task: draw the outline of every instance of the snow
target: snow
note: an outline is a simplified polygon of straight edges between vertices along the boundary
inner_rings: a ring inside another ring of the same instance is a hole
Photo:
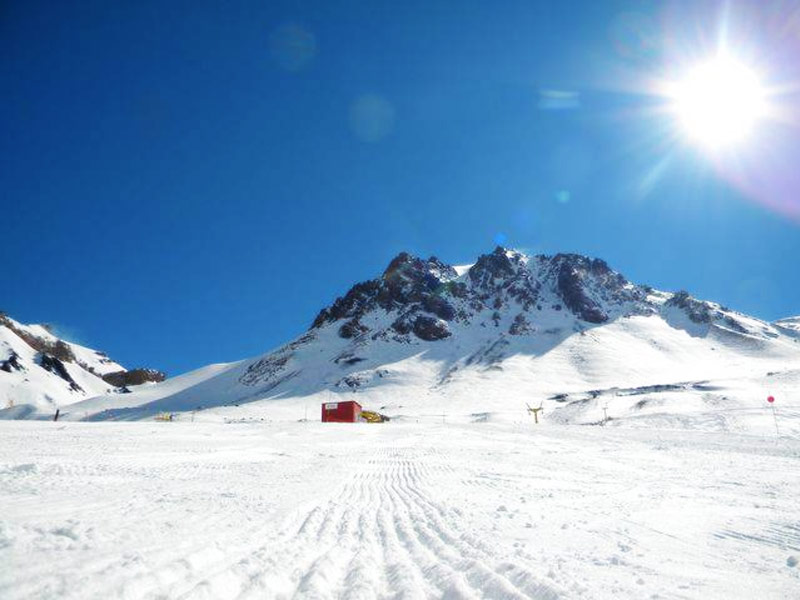
[[[343,320],[327,322],[271,352],[241,361],[207,366],[157,384],[115,390],[96,375],[123,368],[96,351],[70,343],[77,360],[63,366],[82,391],[42,367],[40,355],[9,327],[0,326],[0,362],[17,353],[21,367],[0,371],[0,420],[0,432],[0,598],[424,598],[786,598],[800,588],[798,507],[800,446],[800,317],[770,323],[685,295],[638,288],[597,263],[575,258],[522,257],[508,250],[514,272],[483,270],[475,282],[458,266],[459,295],[437,275],[453,311],[443,340],[425,341],[391,327],[410,305],[376,305],[357,314],[356,338],[340,337]],[[392,418],[382,425],[319,423],[321,403],[352,400]],[[582,270],[570,310],[558,274],[567,260]],[[11,323],[15,329],[56,342],[46,328]],[[603,323],[586,322],[577,301],[603,314]],[[542,408],[534,425],[529,407]],[[400,278],[421,277],[412,268]]]
[[[442,341],[407,343],[340,339],[335,326],[322,328],[275,352],[249,360],[210,366],[159,384],[135,387],[133,393],[100,395],[62,408],[62,419],[121,420],[149,419],[162,412],[175,413],[175,419],[230,420],[297,420],[309,412],[316,417],[320,403],[348,399],[392,416],[414,418],[445,413],[452,419],[469,421],[472,414],[517,415],[529,405],[544,405],[544,418],[562,423],[597,423],[607,413],[617,426],[643,427],[649,425],[735,431],[763,434],[772,425],[758,413],[770,393],[779,398],[779,407],[800,405],[800,344],[792,337],[763,338],[720,330],[696,331],[693,324],[652,316],[634,316],[576,332],[567,318],[555,312],[540,319],[536,336],[510,336],[498,334],[504,327],[453,326],[455,335]],[[375,314],[373,320],[392,318]],[[348,365],[349,358],[362,359]]]
[[[61,340],[56,336],[45,326],[38,324],[25,325],[7,317],[14,327],[36,337],[52,342],[62,341],[70,348],[79,362],[90,367],[100,375],[124,370],[124,367],[110,359],[104,354],[90,348],[65,340]]]
[[[0,361],[4,361],[13,354],[17,355],[22,366],[21,371],[0,372],[0,414],[14,418],[18,416],[33,416],[37,413],[51,415],[58,408],[64,407],[84,399],[107,393],[111,387],[97,375],[123,370],[122,366],[95,350],[61,340],[41,325],[24,325],[12,319],[5,317],[16,331],[39,338],[51,343],[62,341],[71,349],[77,362],[64,362],[65,369],[83,391],[72,390],[69,383],[57,375],[42,368],[38,363],[38,352],[10,328],[0,323]]]
[[[800,337],[800,316],[798,317],[793,317],[780,320],[776,321],[774,324],[783,332],[790,335],[794,335]]]
[[[789,598],[800,588],[800,535],[796,502],[800,487],[800,443],[797,437],[678,430],[560,425],[547,421],[537,426],[525,415],[502,421],[490,417],[462,423],[408,419],[377,425],[279,421],[232,424],[206,422],[70,423],[0,421],[0,598],[23,598],[572,598]]]

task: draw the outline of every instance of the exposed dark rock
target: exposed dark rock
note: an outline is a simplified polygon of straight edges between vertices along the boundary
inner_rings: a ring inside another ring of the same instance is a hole
[[[320,327],[326,323],[335,321],[344,318],[356,317],[361,315],[374,306],[375,298],[381,287],[381,282],[378,280],[372,280],[359,283],[353,286],[344,297],[337,298],[331,307],[321,310],[312,325],[312,329]]]
[[[79,392],[83,392],[83,390],[71,376],[67,370],[62,360],[54,356],[47,354],[39,354],[39,364],[46,370],[58,376],[68,383],[73,391]]]
[[[480,256],[476,262],[469,270],[469,278],[476,285],[486,288],[494,287],[498,281],[514,275],[515,271],[515,267],[504,248],[499,246],[490,254]]]
[[[748,333],[747,329],[743,326],[735,319],[729,315],[724,317],[724,323],[731,329],[739,333],[745,334]]]
[[[452,267],[441,262],[435,256],[425,261],[403,252],[392,260],[380,279],[371,280],[357,284],[343,297],[337,299],[332,306],[321,311],[312,324],[313,329],[341,319],[355,319],[377,307],[390,311],[409,307],[415,303],[424,303],[424,309],[443,318],[454,318],[455,310],[446,301],[438,297],[444,293],[465,294],[464,286],[447,286],[458,275]],[[357,330],[364,332],[355,324],[344,328],[344,337],[350,337]]]
[[[389,265],[383,275],[384,288],[379,296],[378,301],[387,311],[399,306],[415,302],[421,302],[442,289],[444,282],[457,276],[455,270],[434,257],[426,261],[413,257],[406,253],[401,253]]]
[[[346,351],[341,354],[332,360],[334,363],[342,365],[352,365],[362,361],[367,360],[365,358],[356,356],[352,351]]]
[[[455,317],[456,313],[455,309],[451,304],[441,297],[436,295],[429,295],[422,299],[422,307],[425,311],[433,314],[442,319],[449,321]]]
[[[354,389],[359,388],[364,382],[361,377],[355,375],[351,375],[343,378],[339,380],[336,384],[337,387],[341,387],[346,386],[349,388]]]
[[[376,376],[380,378],[384,377],[388,372],[384,370],[378,370],[376,371],[365,371],[352,373],[340,379],[335,385],[340,388],[346,387],[354,391],[362,386],[369,385]]]
[[[691,297],[687,291],[682,290],[675,293],[665,304],[669,306],[680,308],[692,322],[699,324],[709,324],[712,320],[712,310],[709,304]]]
[[[382,275],[383,281],[392,282],[400,279],[408,281],[425,281],[432,287],[438,286],[442,281],[457,278],[457,273],[453,267],[444,263],[434,256],[426,261],[413,256],[405,252],[401,252],[398,256],[394,258]]]
[[[369,331],[358,319],[369,311],[380,308],[387,312],[399,310],[405,315],[396,320],[392,328],[403,335],[412,331],[413,323],[409,315],[423,310],[445,320],[453,320],[457,314],[455,308],[443,295],[466,296],[466,286],[452,282],[458,276],[454,268],[443,263],[435,257],[423,260],[404,252],[393,259],[379,279],[356,284],[345,296],[336,300],[331,307],[322,310],[312,324],[312,329],[343,319],[350,319],[338,329],[341,337],[352,338]]]
[[[556,260],[561,259],[557,279],[557,289],[566,306],[577,316],[585,321],[598,324],[607,321],[608,317],[592,299],[587,295],[583,281],[584,274],[588,271],[596,275],[604,275],[610,273],[608,266],[602,261],[598,260],[590,261],[584,257],[580,257],[573,255],[557,255]]]
[[[45,347],[47,348],[47,352],[59,359],[65,362],[75,362],[75,356],[72,350],[65,342],[58,340],[52,346],[49,342],[45,342]]]
[[[407,315],[402,315],[404,316],[399,317],[392,323],[391,328],[401,335],[405,335],[409,333],[413,330],[413,323],[409,320]]]
[[[315,329],[321,327],[327,323],[332,320],[330,316],[330,308],[327,307],[320,310],[311,325],[310,329]],[[337,301],[339,300],[337,297]]]
[[[341,364],[348,365],[346,366],[351,366],[360,362],[362,362],[367,359],[365,359],[360,357],[354,357],[341,361]]]
[[[590,260],[590,269],[593,274],[598,275],[607,275],[612,274],[612,271],[608,265],[603,259],[595,258]],[[585,259],[585,256],[580,258]]]
[[[515,318],[513,322],[509,328],[509,334],[514,335],[523,335],[531,332],[532,328],[530,324],[524,315],[525,314],[519,313]]]
[[[287,364],[292,357],[292,353],[283,348],[276,352],[260,359],[249,365],[245,372],[239,379],[242,384],[250,386],[271,381],[284,372]]]
[[[454,267],[443,262],[433,255],[428,260],[428,267],[432,270],[439,280],[449,280],[458,277],[458,274]]]
[[[434,341],[443,339],[452,335],[443,321],[423,315],[418,315],[414,321],[413,326],[413,332],[419,338],[426,341]]]
[[[0,362],[0,370],[10,373],[14,371],[20,371],[24,370],[24,368],[20,361],[19,355],[12,351],[10,356],[5,360]]]
[[[0,325],[5,325],[32,348],[38,352],[52,356],[64,362],[75,362],[76,358],[71,348],[66,343],[61,340],[51,341],[31,334],[14,326],[12,322],[8,319],[0,316]]]
[[[38,352],[51,355],[65,362],[74,362],[75,358],[74,354],[69,346],[64,342],[60,340],[53,342],[31,334],[15,326],[13,322],[3,313],[0,313],[0,326],[5,326],[22,339],[32,348]]]
[[[468,289],[465,283],[461,282],[451,281],[445,281],[442,286],[442,293],[448,294],[456,298],[466,298],[468,293]]]
[[[121,388],[129,386],[141,385],[150,382],[156,383],[166,380],[166,375],[162,372],[152,369],[138,368],[138,369],[118,371],[102,375],[102,379],[111,385]]]
[[[342,325],[339,330],[339,336],[346,339],[354,338],[369,330],[369,328],[362,324],[357,318],[353,318]]]

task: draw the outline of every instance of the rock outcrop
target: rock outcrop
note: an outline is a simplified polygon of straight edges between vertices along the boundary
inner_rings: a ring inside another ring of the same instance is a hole
[[[127,370],[109,358],[106,354],[59,338],[51,327],[44,325],[25,325],[0,312],[0,402],[16,403],[21,398],[41,406],[65,406],[85,398],[103,394],[129,391],[127,387],[149,382],[159,382],[166,378],[164,373],[151,369],[141,369]]]
[[[140,368],[130,370],[125,370],[109,373],[102,375],[102,379],[111,385],[121,388],[132,386],[141,385],[145,383],[156,383],[166,380],[166,375],[162,372],[154,369]]]
[[[653,312],[654,308],[647,305],[647,290],[631,283],[601,260],[574,254],[530,257],[498,246],[493,252],[480,256],[464,275],[459,276],[455,269],[434,257],[424,260],[404,252],[392,259],[380,278],[356,284],[342,297],[320,312],[311,326],[312,330],[339,321],[338,335],[349,340],[363,335],[382,336],[387,335],[407,339],[412,336],[424,341],[437,341],[452,335],[450,323],[468,324],[476,321],[497,326],[504,320],[514,320],[506,326],[510,335],[526,335],[536,330],[537,313],[567,310],[579,320],[591,325],[603,324],[623,311]],[[369,315],[392,315],[388,328],[376,325]]]

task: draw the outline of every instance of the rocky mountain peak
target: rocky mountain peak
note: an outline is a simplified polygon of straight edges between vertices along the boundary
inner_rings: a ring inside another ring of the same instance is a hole
[[[434,256],[426,260],[415,257],[406,252],[400,252],[389,264],[382,276],[383,280],[389,283],[414,282],[425,284],[429,287],[434,286],[443,281],[454,279],[458,276],[454,268],[444,263]]]
[[[403,336],[413,331],[422,339],[432,338],[438,335],[448,335],[437,325],[423,318],[408,319],[413,313],[427,312],[441,319],[452,319],[455,315],[454,309],[441,298],[443,290],[458,277],[456,270],[435,257],[424,260],[403,252],[392,260],[380,278],[359,283],[352,287],[345,296],[336,299],[333,304],[319,312],[310,329],[315,329],[340,320],[344,321],[339,328],[339,336],[351,339],[370,330],[362,321],[363,316],[378,310],[388,313],[395,312],[399,314],[393,330]]]
[[[424,260],[403,251],[392,259],[380,278],[359,283],[318,314],[310,329],[316,329],[339,321],[339,336],[353,338],[363,335],[408,339],[410,335],[429,341],[451,336],[451,323],[468,324],[475,321],[496,326],[509,314],[509,333],[515,335],[533,331],[531,324],[535,317],[526,317],[524,313],[567,310],[580,320],[595,324],[606,322],[611,313],[627,304],[642,304],[647,294],[610,268],[604,261],[574,254],[529,257],[519,252],[498,246],[490,253],[481,255],[468,271],[460,276],[455,268],[434,257]],[[390,326],[386,328],[376,322],[380,315],[391,317]]]
[[[495,287],[518,273],[519,269],[523,266],[523,255],[510,251],[498,245],[492,253],[480,256],[476,262],[470,269],[468,274],[470,280],[474,285],[485,288]]]
[[[714,304],[694,299],[686,293],[655,292],[650,288],[632,283],[602,260],[577,254],[536,255],[532,256],[498,246],[490,253],[481,255],[467,271],[459,275],[455,268],[434,257],[425,260],[403,252],[394,257],[379,278],[356,284],[342,297],[320,312],[312,325],[312,330],[335,324],[340,337],[348,339],[365,338],[410,342],[414,340],[435,341],[449,337],[464,327],[498,328],[505,334],[516,336],[532,335],[541,329],[565,328],[578,330],[622,317],[661,314],[675,322],[675,309],[695,326],[718,326],[740,333],[746,331],[733,313]]]
[[[629,283],[622,275],[611,270],[604,260],[573,254],[558,254],[551,259],[551,268],[554,273],[558,292],[565,304],[576,316],[587,322],[597,324],[605,322],[610,318],[603,306],[611,303],[617,305],[621,303],[642,301],[645,296],[644,292]]]
[[[800,329],[792,319],[773,326],[711,302],[696,299],[685,292],[671,293],[632,283],[602,260],[578,254],[530,255],[498,246],[489,253],[479,256],[472,266],[457,269],[436,258],[423,259],[404,252],[394,257],[378,278],[355,284],[346,294],[321,311],[306,334],[250,365],[240,380],[244,385],[271,390],[302,374],[302,356],[314,357],[315,369],[325,373],[333,387],[350,390],[365,389],[405,369],[398,364],[421,355],[440,365],[435,388],[459,378],[458,372],[476,368],[502,372],[508,359],[520,356],[543,357],[555,351],[565,352],[568,364],[581,377],[582,361],[571,354],[573,348],[585,347],[586,357],[605,352],[594,347],[599,340],[625,341],[636,331],[643,340],[642,353],[671,353],[648,336],[659,330],[676,346],[691,340],[712,339],[707,352],[715,353],[719,344],[728,346],[738,353],[745,349],[759,350],[774,341],[800,343]],[[319,348],[336,348],[323,362]]]

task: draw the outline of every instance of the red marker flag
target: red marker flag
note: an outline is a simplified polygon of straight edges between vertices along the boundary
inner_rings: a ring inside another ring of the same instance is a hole
[[[767,399],[768,402],[770,403],[774,403],[775,399],[773,396],[769,396]]]

